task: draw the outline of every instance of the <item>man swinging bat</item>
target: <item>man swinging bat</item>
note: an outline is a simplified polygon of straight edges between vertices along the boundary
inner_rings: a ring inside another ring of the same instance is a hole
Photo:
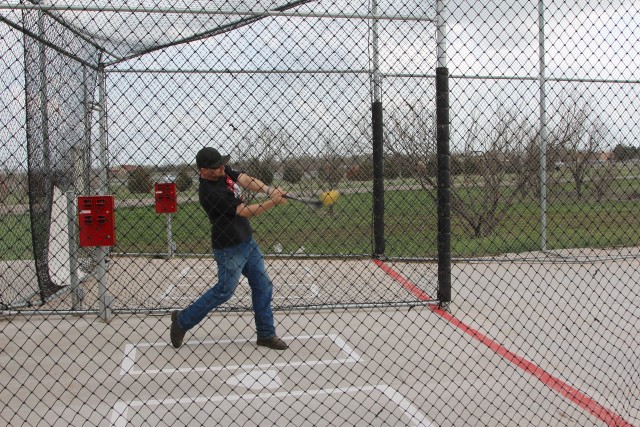
[[[179,348],[182,344],[185,333],[203,320],[208,313],[231,298],[239,282],[241,274],[247,277],[251,290],[253,308],[257,333],[257,345],[283,351],[288,348],[287,344],[276,335],[271,305],[272,299],[272,283],[266,270],[263,254],[252,236],[249,218],[259,215],[278,205],[287,203],[283,189],[270,187],[259,180],[248,175],[234,170],[227,165],[230,155],[222,156],[215,148],[205,147],[196,154],[196,163],[199,173],[199,200],[211,223],[211,237],[213,252],[218,268],[218,282],[184,310],[174,310],[171,314],[170,339],[173,347]],[[237,191],[236,185],[254,192],[264,192],[270,197],[266,201],[249,205],[245,205]]]

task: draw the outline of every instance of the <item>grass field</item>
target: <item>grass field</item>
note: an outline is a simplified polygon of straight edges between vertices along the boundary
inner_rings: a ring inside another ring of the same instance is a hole
[[[373,253],[372,196],[369,192],[351,193],[344,192],[336,205],[315,212],[295,201],[276,208],[261,216],[252,219],[255,235],[265,253],[274,253],[276,247],[281,247],[281,253],[300,253],[324,255],[367,255]],[[581,202],[572,198],[571,188],[563,195],[556,193],[550,200],[547,215],[547,249],[590,247],[636,246],[640,243],[640,203],[634,199],[599,201],[588,199]],[[437,257],[437,211],[434,199],[424,190],[386,191],[384,219],[385,223],[386,255],[394,257]],[[456,213],[452,213],[452,257],[470,257],[540,250],[540,212],[537,200],[533,197],[513,204],[493,232],[486,236],[474,238]],[[116,229],[117,243],[113,251],[119,253],[167,253],[166,217],[155,213],[153,203],[143,206],[118,209],[116,213]],[[172,215],[172,234],[177,246],[177,253],[191,253],[204,254],[210,252],[210,234],[208,220],[197,202],[182,203],[177,213]],[[31,235],[28,214],[8,214],[0,217],[0,259],[31,259]],[[477,197],[471,189],[466,197]]]

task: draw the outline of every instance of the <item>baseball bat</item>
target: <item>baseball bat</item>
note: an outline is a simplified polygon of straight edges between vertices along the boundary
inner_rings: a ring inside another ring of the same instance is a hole
[[[297,201],[308,205],[314,208],[318,208],[322,206],[322,202],[320,200],[308,198],[297,197],[286,194],[283,196],[288,199]]]

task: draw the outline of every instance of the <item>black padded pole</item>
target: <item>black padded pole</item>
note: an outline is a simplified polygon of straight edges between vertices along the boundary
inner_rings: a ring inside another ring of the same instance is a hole
[[[451,226],[450,207],[451,201],[450,178],[450,161],[449,96],[449,76],[447,67],[437,67],[436,72],[436,100],[437,150],[437,179],[438,205],[437,209],[438,219],[438,299],[441,307],[446,307],[451,300]]]
[[[384,227],[384,191],[383,148],[383,125],[382,104],[379,100],[372,103],[372,122],[373,144],[373,222],[374,244],[374,257],[380,257],[384,255],[385,250]]]

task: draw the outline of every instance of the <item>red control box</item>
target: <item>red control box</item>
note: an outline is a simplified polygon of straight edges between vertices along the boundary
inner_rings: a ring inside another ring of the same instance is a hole
[[[115,223],[114,200],[114,196],[79,196],[78,201],[79,233],[79,243],[81,247],[106,246],[115,246]]]
[[[177,210],[177,198],[176,183],[155,183],[155,205],[156,213],[175,213]]]

